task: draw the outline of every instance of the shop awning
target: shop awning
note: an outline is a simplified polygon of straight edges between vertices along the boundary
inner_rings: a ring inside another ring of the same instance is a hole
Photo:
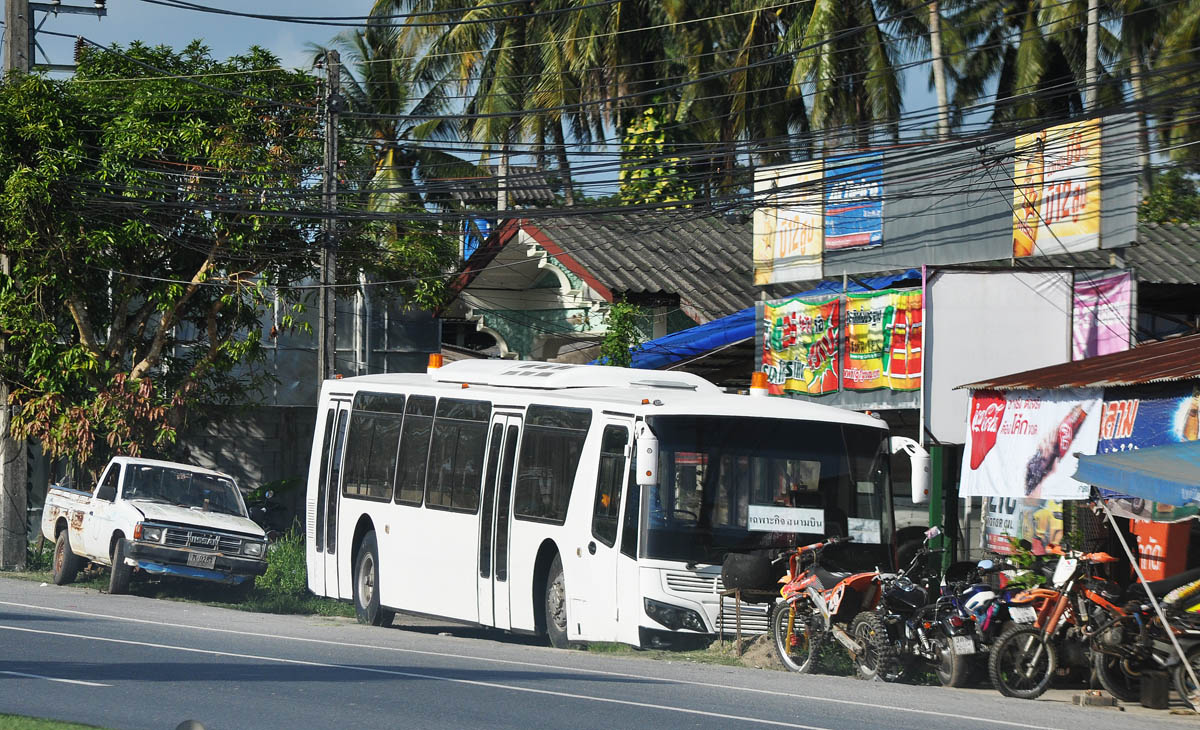
[[[1200,440],[1135,450],[1092,455],[1079,455],[1075,479],[1108,491],[1177,506],[1200,502]]]

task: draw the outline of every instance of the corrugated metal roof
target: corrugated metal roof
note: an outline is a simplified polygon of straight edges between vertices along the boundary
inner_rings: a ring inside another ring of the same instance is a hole
[[[553,205],[556,201],[553,186],[545,172],[534,167],[513,165],[508,167],[507,188],[510,206]],[[431,190],[448,194],[465,205],[478,206],[494,206],[497,199],[499,172],[496,166],[484,166],[492,175],[477,178],[431,179],[428,184]]]
[[[753,284],[750,263],[752,256],[752,231],[749,226],[729,222],[723,218],[673,211],[647,214],[597,214],[584,216],[537,219],[528,223],[538,228],[615,294],[677,294],[683,307],[699,315],[703,322],[738,311],[754,303],[757,291]]]
[[[971,389],[1024,390],[1124,386],[1194,379],[1200,379],[1200,334],[1140,345],[1127,351],[1032,370],[960,386]]]

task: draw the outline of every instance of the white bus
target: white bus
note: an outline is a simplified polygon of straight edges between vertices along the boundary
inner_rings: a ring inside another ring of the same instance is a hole
[[[684,373],[549,363],[480,360],[456,362],[423,374],[395,374],[327,380],[321,392],[306,495],[308,588],[317,595],[353,601],[360,622],[385,626],[399,610],[524,633],[546,634],[555,647],[574,641],[615,641],[640,646],[666,634],[711,634],[732,627],[732,605],[719,617],[720,563],[727,552],[775,551],[839,532],[857,537],[843,552],[849,567],[889,566],[894,560],[892,497],[888,470],[889,440],[884,421],[863,414],[791,400],[728,394],[702,378]]]

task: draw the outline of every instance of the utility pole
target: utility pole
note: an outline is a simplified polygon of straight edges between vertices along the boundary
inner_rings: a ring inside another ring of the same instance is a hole
[[[320,261],[320,292],[318,352],[318,383],[336,375],[336,334],[335,322],[336,312],[336,219],[339,165],[338,160],[338,121],[343,102],[340,92],[340,54],[335,50],[330,50],[325,59],[326,71],[324,171],[323,178],[324,229]]]
[[[9,390],[7,381],[0,377],[0,569],[24,569],[26,560],[27,524],[27,460],[24,442],[10,437],[12,408],[9,404]],[[3,68],[5,78],[12,72],[28,73],[31,67],[31,41],[30,10],[28,0],[5,0],[5,27],[6,41],[4,45]],[[12,263],[6,246],[0,242],[0,275],[6,280],[12,275]],[[0,357],[5,353],[6,338],[0,336]]]

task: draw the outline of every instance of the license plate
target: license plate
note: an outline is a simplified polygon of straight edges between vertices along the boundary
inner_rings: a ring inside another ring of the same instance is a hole
[[[187,565],[191,567],[196,567],[210,569],[215,567],[216,554],[206,554],[193,552],[188,554],[187,561]]]
[[[1034,623],[1036,616],[1034,608],[1027,606],[1010,606],[1009,609],[1010,618],[1017,623]]]
[[[974,639],[968,636],[951,636],[952,649],[955,654],[962,655],[967,655],[974,654],[976,650]]]

